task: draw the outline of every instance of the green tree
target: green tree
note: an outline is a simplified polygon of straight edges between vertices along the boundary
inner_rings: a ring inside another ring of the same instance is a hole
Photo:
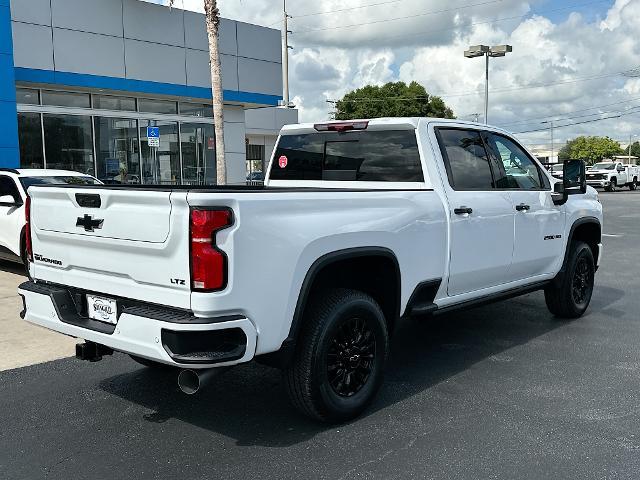
[[[631,155],[640,158],[640,142],[637,141],[631,144]],[[628,149],[627,147],[624,154],[628,154]]]
[[[341,100],[336,103],[335,119],[342,120],[365,118],[396,117],[425,117],[454,118],[453,112],[440,97],[429,95],[423,86],[414,81],[408,85],[403,82],[391,82],[382,86],[368,85],[348,93]]]
[[[559,153],[559,159],[562,161],[570,159],[580,159],[584,160],[589,164],[593,164],[606,158],[610,158],[614,156],[624,154],[624,152],[621,148],[619,143],[608,137],[586,136],[581,136],[567,142],[562,148]]]

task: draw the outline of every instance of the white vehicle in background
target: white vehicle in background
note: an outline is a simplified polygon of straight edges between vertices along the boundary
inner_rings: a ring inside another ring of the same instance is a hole
[[[627,187],[631,190],[636,190],[640,176],[640,168],[636,165],[625,165],[620,162],[608,161],[604,161],[595,164],[586,174],[587,184],[593,187],[603,188],[608,191],[614,191],[618,188],[623,187]]]
[[[554,164],[549,166],[549,171],[553,177],[561,180],[563,177],[563,164],[561,163],[557,163],[559,164]]]
[[[285,126],[280,135],[263,186],[174,187],[80,186],[33,187],[30,192],[29,224],[32,281],[20,285],[26,321],[87,341],[77,346],[77,357],[91,362],[119,350],[146,366],[169,365],[183,369],[177,378],[182,391],[193,394],[215,371],[255,359],[281,368],[292,403],[309,417],[333,423],[353,419],[369,405],[381,384],[394,326],[405,317],[433,315],[544,289],[548,309],[560,318],[579,318],[588,308],[601,255],[602,208],[595,190],[586,186],[583,161],[565,161],[564,181],[556,182],[535,158],[504,130],[474,123],[428,118],[388,118],[382,119]]]
[[[76,172],[60,170],[28,169],[0,169],[0,259],[14,261],[20,261],[26,265],[25,211],[25,204],[28,188],[34,185],[60,184],[65,185],[96,185],[101,183],[94,177]]]

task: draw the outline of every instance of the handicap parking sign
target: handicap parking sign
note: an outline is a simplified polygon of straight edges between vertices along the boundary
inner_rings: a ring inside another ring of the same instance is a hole
[[[147,129],[147,135],[148,145],[151,147],[159,147],[160,132],[159,127],[152,127],[148,126]]]

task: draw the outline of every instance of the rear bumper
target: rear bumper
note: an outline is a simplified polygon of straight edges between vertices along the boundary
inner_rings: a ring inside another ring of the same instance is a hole
[[[163,316],[161,309],[126,308],[120,313],[117,325],[113,326],[85,318],[66,302],[64,288],[27,282],[19,286],[19,294],[23,297],[24,309],[21,315],[26,321],[60,333],[106,346],[114,350],[174,366],[188,368],[207,368],[234,365],[252,360],[255,354],[258,333],[250,320],[241,316],[200,319],[186,315],[177,318],[170,308]]]

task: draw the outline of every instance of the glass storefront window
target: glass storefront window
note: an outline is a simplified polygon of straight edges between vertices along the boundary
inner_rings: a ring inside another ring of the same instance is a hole
[[[183,170],[182,183],[185,185],[210,185],[216,183],[216,164],[215,145],[214,126],[209,124],[187,123],[182,123],[180,131],[181,137],[182,159]]]
[[[160,144],[159,148],[150,148],[146,136],[146,129],[148,122],[140,121],[140,132],[142,159],[142,171],[143,183],[146,185],[177,185],[181,183],[178,126],[177,122],[157,121],[151,122],[151,126],[156,126],[160,127]]]
[[[18,113],[18,120],[19,143],[20,149],[20,164],[21,168],[44,168],[44,158],[42,140],[41,117],[39,113]]]
[[[44,90],[41,95],[42,97],[42,104],[44,105],[59,106],[77,108],[90,108],[90,95],[87,93],[76,93],[56,91],[48,91]]]
[[[35,89],[21,88],[17,88],[16,92],[17,102],[19,104],[39,105],[39,91]]]
[[[110,110],[127,111],[136,111],[136,102],[135,98],[103,95],[93,95],[93,107],[96,109]]]
[[[75,171],[95,176],[94,165],[91,117],[85,116],[62,115],[54,114],[43,114],[46,159],[48,169],[59,169]]]
[[[213,118],[213,109],[212,105],[192,103],[184,103],[182,102],[179,104],[180,108],[180,115],[191,116],[206,118]]]
[[[141,184],[141,179],[137,121],[130,119],[122,119],[102,117],[94,117],[94,123],[97,169],[97,177],[106,184]]]
[[[149,113],[170,114],[177,115],[177,102],[161,100],[139,99],[138,102],[138,107],[140,112]]]
[[[246,163],[247,181],[251,181],[260,182],[264,180],[264,167],[265,145],[260,145],[246,144]]]

